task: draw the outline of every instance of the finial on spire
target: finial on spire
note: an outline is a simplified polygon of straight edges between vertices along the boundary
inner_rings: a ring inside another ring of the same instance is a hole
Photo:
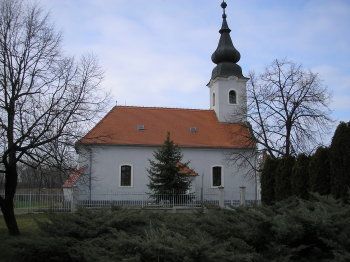
[[[221,6],[223,10],[222,18],[223,18],[222,26],[219,32],[221,33],[225,31],[227,31],[229,33],[231,31],[228,26],[226,19],[227,17],[225,9],[226,9],[227,5],[227,3],[223,0],[221,4]]]
[[[226,15],[225,10],[227,6],[227,2],[226,4],[225,0],[223,0],[222,4],[221,2],[221,6],[223,9],[223,13],[222,17],[225,18],[226,18]]]

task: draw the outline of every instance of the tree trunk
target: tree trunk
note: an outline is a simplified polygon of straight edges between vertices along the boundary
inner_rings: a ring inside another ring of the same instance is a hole
[[[8,233],[11,235],[19,235],[20,233],[15,216],[14,211],[13,198],[11,199],[2,199],[4,200],[0,201],[1,211],[2,211],[5,222],[8,229]]]
[[[18,179],[17,166],[16,146],[14,142],[15,141],[14,136],[15,131],[14,124],[15,114],[16,110],[15,105],[15,100],[11,99],[9,103],[8,115],[7,142],[8,150],[8,154],[5,159],[3,155],[5,170],[6,170],[5,177],[5,194],[4,198],[0,198],[0,204],[1,208],[8,231],[10,235],[18,235],[20,234],[17,223],[14,213],[14,197],[16,192]],[[12,89],[12,94],[14,91]]]
[[[15,216],[14,211],[14,198],[17,186],[17,169],[16,165],[8,165],[7,167],[6,165],[5,186],[5,196],[4,198],[0,198],[0,205],[7,228],[10,235],[19,235],[20,233]]]

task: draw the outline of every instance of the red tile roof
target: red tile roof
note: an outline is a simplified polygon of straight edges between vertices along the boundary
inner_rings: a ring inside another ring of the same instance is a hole
[[[166,137],[166,133],[169,132],[172,140],[181,147],[227,148],[251,148],[255,145],[251,142],[251,136],[249,128],[241,124],[219,123],[214,110],[209,110],[169,108],[121,106],[116,106],[92,129],[77,143],[80,144],[122,145],[155,146],[162,145]],[[138,125],[144,125],[144,130],[138,130]],[[194,132],[190,132],[190,128],[196,128]]]
[[[180,168],[179,173],[183,175],[194,176],[198,176],[198,173],[197,173],[192,169],[190,167],[186,166],[182,163],[178,162],[180,163],[177,163],[177,166]]]
[[[71,174],[69,176],[65,182],[64,181],[63,188],[70,188],[74,186],[76,184],[80,177],[84,172],[86,168],[87,167],[80,167],[82,168],[72,170]]]

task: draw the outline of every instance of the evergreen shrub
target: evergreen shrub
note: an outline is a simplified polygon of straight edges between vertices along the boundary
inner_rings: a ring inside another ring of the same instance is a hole
[[[347,123],[341,122],[338,126],[336,130],[332,139],[330,150],[330,154],[331,186],[331,194],[337,198],[340,198],[346,201],[349,201],[350,181],[350,122]]]
[[[148,170],[150,183],[147,185],[154,195],[161,194],[165,194],[169,195],[174,193],[183,193],[190,188],[191,182],[190,177],[186,174],[182,173],[181,169],[184,170],[189,170],[188,162],[182,163],[183,156],[180,149],[170,138],[170,133],[168,132],[165,140],[162,146],[157,150],[153,154],[155,160],[149,160],[150,164],[150,168]]]
[[[293,195],[292,190],[291,184],[292,170],[295,162],[295,158],[290,156],[289,157],[285,157],[280,159],[278,159],[278,166],[275,175],[275,185],[274,189],[275,193],[275,199],[276,201],[280,201],[285,199]]]
[[[304,154],[299,154],[294,164],[292,171],[291,182],[291,186],[292,194],[301,198],[306,198],[308,197],[309,187],[309,157]]]
[[[346,261],[350,256],[350,206],[328,196],[310,195],[308,201],[293,197],[269,206],[264,206],[253,208],[239,208],[232,210],[210,210],[205,214],[199,213],[185,214],[153,213],[148,211],[132,210],[123,210],[79,211],[75,214],[59,215],[52,215],[48,221],[40,224],[41,231],[40,237],[36,236],[15,239],[11,238],[9,245],[16,249],[16,256],[13,261],[149,261],[274,261]]]
[[[316,151],[311,157],[309,165],[309,183],[311,192],[316,192],[322,195],[330,195],[331,182],[330,177],[331,179],[330,172],[330,156],[329,152],[330,152],[329,148],[325,147],[319,147]]]
[[[278,160],[274,159],[269,156],[267,156],[264,162],[264,165],[262,170],[260,179],[261,185],[261,199],[264,204],[270,205],[274,203],[275,201],[275,178],[278,165]]]

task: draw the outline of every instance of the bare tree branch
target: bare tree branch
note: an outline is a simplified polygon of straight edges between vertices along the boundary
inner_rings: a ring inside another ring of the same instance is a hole
[[[66,57],[61,50],[61,34],[57,33],[49,20],[49,16],[37,5],[33,5],[21,0],[1,0],[0,5],[0,134],[0,162],[5,166],[5,200],[0,202],[1,209],[10,232],[14,234],[19,232],[13,216],[13,198],[16,191],[18,176],[18,165],[23,164],[33,167],[43,167],[55,163],[63,168],[64,164],[60,161],[67,161],[63,154],[70,152],[73,147],[75,140],[106,106],[107,96],[100,91],[100,84],[103,78],[103,73],[93,55],[84,56],[78,61],[71,57]]]
[[[250,80],[248,83],[248,112],[247,119],[251,123],[254,136],[259,149],[265,149],[267,153],[273,157],[294,155],[300,153],[310,153],[317,145],[322,144],[322,136],[326,133],[331,121],[329,107],[330,95],[325,86],[323,86],[319,76],[313,72],[304,70],[301,65],[285,60],[275,60],[263,73],[256,77],[254,73],[250,73]]]

